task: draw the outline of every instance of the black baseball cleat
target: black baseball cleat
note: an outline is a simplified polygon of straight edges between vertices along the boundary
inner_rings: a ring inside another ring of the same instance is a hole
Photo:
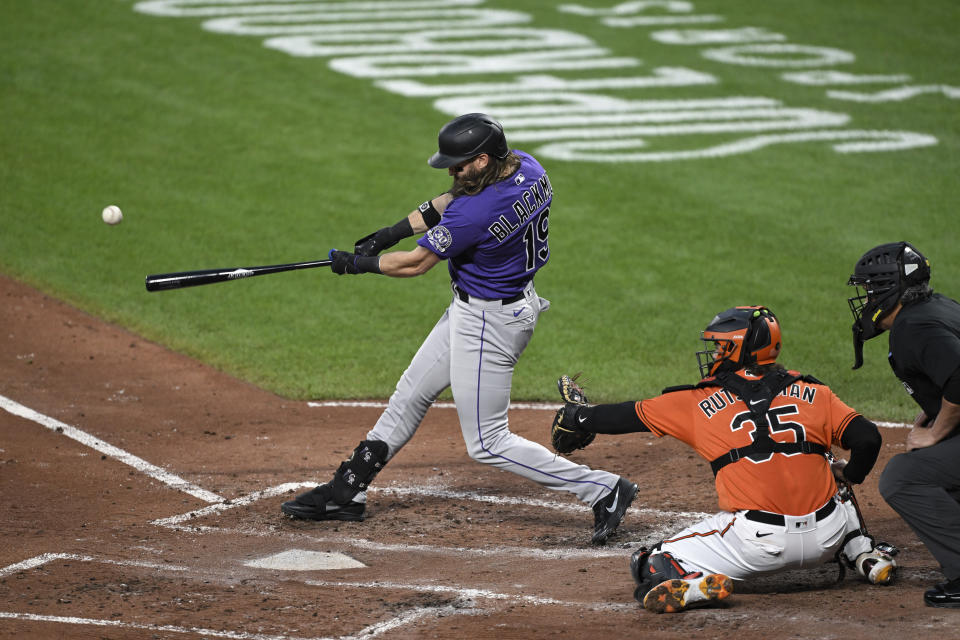
[[[604,545],[609,537],[614,533],[621,522],[627,510],[637,494],[638,486],[622,477],[620,477],[613,491],[593,506],[595,521],[592,544],[597,545]]]
[[[927,606],[949,608],[960,608],[960,578],[946,582],[937,584],[934,588],[927,590],[924,594],[924,602]]]
[[[285,502],[280,506],[283,513],[296,518],[321,521],[325,520],[364,521],[365,503],[351,501],[343,506],[331,500],[332,492],[328,484],[324,484],[300,495],[293,500]]]

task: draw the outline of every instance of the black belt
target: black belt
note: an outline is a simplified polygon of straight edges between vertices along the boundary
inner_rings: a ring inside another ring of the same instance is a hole
[[[458,287],[454,286],[454,291],[460,300],[467,303],[472,299],[485,302],[499,302],[504,305],[519,301],[525,298],[525,293],[523,292],[511,297],[502,299],[484,299],[469,295]]]
[[[785,526],[785,519],[783,515],[759,510],[750,510],[746,512],[745,518],[755,521],[772,525]],[[822,520],[832,514],[836,507],[836,501],[832,499],[827,503],[814,513],[816,521]]]

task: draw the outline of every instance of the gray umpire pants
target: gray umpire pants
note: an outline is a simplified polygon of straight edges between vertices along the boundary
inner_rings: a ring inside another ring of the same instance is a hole
[[[960,579],[960,497],[960,434],[929,447],[894,456],[883,471],[879,484],[880,494],[913,530],[939,563],[946,578],[950,580]]]

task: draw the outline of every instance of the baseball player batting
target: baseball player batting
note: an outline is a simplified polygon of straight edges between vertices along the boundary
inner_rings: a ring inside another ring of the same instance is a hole
[[[594,508],[593,544],[603,544],[618,527],[637,491],[636,485],[616,475],[577,464],[511,432],[507,424],[513,368],[532,337],[540,314],[550,306],[534,289],[534,275],[549,261],[548,233],[554,189],[542,166],[529,154],[509,148],[501,125],[485,114],[473,113],[453,119],[438,132],[439,150],[428,161],[433,168],[446,168],[453,181],[450,191],[425,202],[392,227],[385,227],[357,241],[354,253],[331,250],[332,270],[339,274],[377,273],[395,277],[418,276],[446,259],[452,283],[452,301],[403,374],[383,414],[349,458],[334,473],[331,481],[282,504],[281,511],[293,517],[317,520],[363,520],[367,487],[384,465],[411,439],[432,403],[444,389],[451,387],[468,453],[474,460],[519,474],[550,489],[567,491]],[[410,235],[425,232],[413,250],[376,255]]]
[[[775,363],[781,349],[781,328],[774,314],[764,306],[731,307],[716,316],[701,334],[708,348],[697,353],[702,378],[698,384],[668,388],[660,396],[635,402],[591,406],[582,402],[567,402],[554,419],[551,436],[556,448],[569,451],[598,434],[619,434],[648,431],[659,437],[672,436],[691,446],[712,465],[721,511],[649,548],[641,548],[631,556],[631,571],[636,583],[635,597],[648,610],[659,613],[681,611],[693,605],[714,602],[730,595],[735,581],[787,569],[805,568],[837,558],[873,584],[887,584],[895,577],[897,549],[885,543],[876,544],[867,533],[849,485],[862,482],[875,464],[882,440],[874,424],[842,402],[825,384]],[[830,463],[829,452],[834,444],[851,451],[849,463]],[[561,387],[571,381],[561,378]]]

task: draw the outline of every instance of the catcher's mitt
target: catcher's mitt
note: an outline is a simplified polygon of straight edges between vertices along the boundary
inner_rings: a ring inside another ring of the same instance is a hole
[[[578,426],[577,415],[582,407],[586,406],[588,401],[582,389],[576,382],[578,374],[572,377],[565,375],[561,376],[557,382],[558,388],[565,405],[557,411],[551,427],[551,444],[557,452],[564,455],[587,446],[594,440],[596,434],[581,430]]]

